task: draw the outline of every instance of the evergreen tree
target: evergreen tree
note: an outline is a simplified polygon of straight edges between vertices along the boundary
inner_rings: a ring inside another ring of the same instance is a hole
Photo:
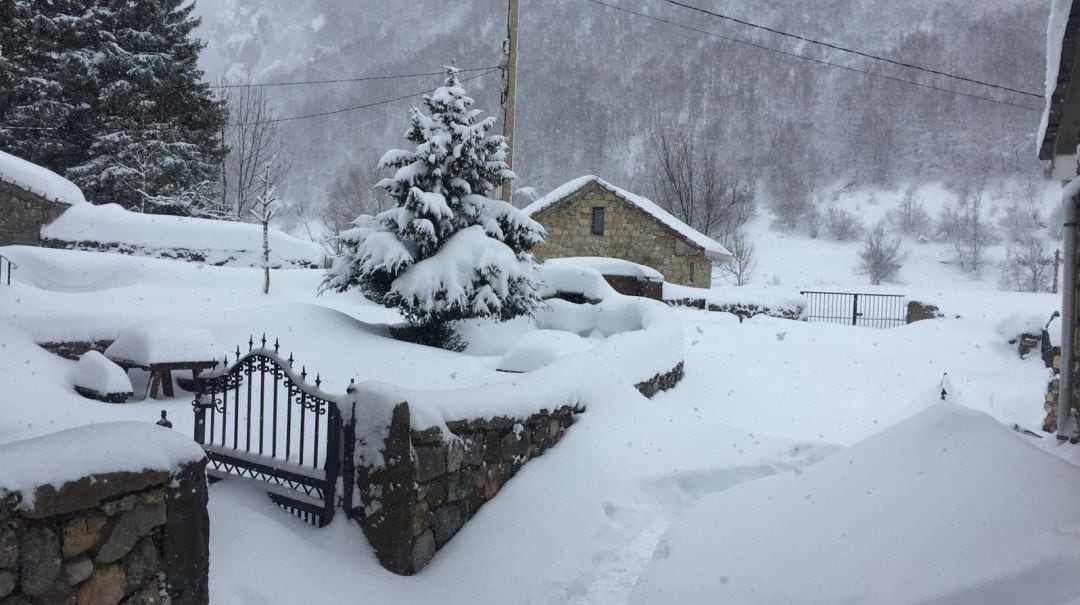
[[[102,85],[95,102],[95,132],[88,160],[66,172],[92,199],[105,200],[143,211],[201,215],[201,209],[210,202],[210,191],[223,154],[218,134],[225,117],[222,106],[213,100],[197,66],[198,55],[204,44],[190,35],[199,22],[191,16],[194,5],[183,0],[97,0],[106,4],[106,26],[98,68]]]
[[[450,68],[444,85],[424,99],[425,111],[413,107],[406,139],[415,145],[413,150],[392,150],[381,159],[380,166],[397,170],[394,175],[376,185],[389,193],[397,206],[374,216],[364,215],[338,237],[345,252],[336,259],[325,280],[323,288],[345,291],[358,287],[372,301],[401,310],[411,327],[400,335],[422,343],[454,348],[464,345],[453,337],[451,322],[468,318],[489,317],[504,320],[531,312],[539,303],[530,248],[544,240],[543,227],[506,202],[490,198],[499,186],[514,177],[506,165],[505,137],[488,134],[495,124],[494,117],[484,118],[461,86],[456,69]]]

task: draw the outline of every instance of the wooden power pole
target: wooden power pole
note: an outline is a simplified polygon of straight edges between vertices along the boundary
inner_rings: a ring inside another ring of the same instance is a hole
[[[503,88],[503,103],[504,115],[503,134],[507,140],[508,149],[506,161],[508,166],[512,171],[513,165],[515,137],[514,133],[515,127],[516,93],[518,38],[519,0],[509,0],[508,21],[508,36],[504,43]],[[509,181],[503,184],[502,193],[502,199],[508,202],[512,201],[513,181]]]

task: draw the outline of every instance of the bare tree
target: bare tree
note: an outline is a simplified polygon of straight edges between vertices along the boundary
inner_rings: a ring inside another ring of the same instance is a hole
[[[869,232],[864,246],[859,253],[858,273],[869,276],[873,285],[879,285],[884,281],[894,280],[906,259],[906,253],[901,251],[901,241],[899,237],[889,236],[886,231],[884,222],[880,222]]]
[[[690,226],[713,237],[722,238],[738,230],[754,215],[754,180],[743,171],[722,167],[715,146],[698,146],[693,128],[678,131],[668,126],[659,126],[654,130],[653,143],[659,167],[652,181],[657,203]]]
[[[326,204],[319,219],[323,229],[323,243],[330,253],[338,255],[341,251],[335,236],[351,227],[354,221],[363,214],[374,215],[393,206],[393,202],[375,187],[376,181],[375,173],[354,166],[338,176],[328,191]]]
[[[835,206],[830,206],[825,213],[825,224],[831,235],[836,241],[850,241],[859,237],[862,233],[864,229],[864,225],[860,218],[852,212]]]
[[[984,186],[981,182],[960,199],[957,216],[960,220],[953,236],[953,244],[956,251],[960,265],[974,273],[978,273],[983,263],[986,247],[994,243],[995,239],[992,226],[986,217],[986,212],[983,199]]]
[[[1052,288],[1052,282],[1056,268],[1053,251],[1037,236],[1028,235],[1010,244],[1008,248],[1005,262],[1002,269],[1000,284],[1003,288],[1023,292],[1049,292]]]
[[[930,216],[923,205],[922,199],[918,196],[916,186],[912,185],[905,189],[904,196],[896,208],[889,212],[889,217],[894,226],[903,234],[911,236],[917,236],[926,235],[930,228],[931,222]]]
[[[757,267],[756,249],[744,231],[739,230],[722,239],[722,243],[734,257],[730,260],[720,265],[721,270],[728,275],[731,282],[736,286],[743,286],[749,284],[752,280]]]
[[[221,98],[226,102],[230,126],[224,130],[224,140],[229,152],[224,161],[222,172],[222,196],[225,203],[231,207],[237,220],[242,220],[250,215],[248,211],[257,200],[264,179],[269,179],[269,188],[278,188],[287,177],[291,165],[282,152],[282,141],[277,116],[270,106],[261,88],[248,86],[246,81],[234,88],[223,88]]]
[[[263,294],[269,294],[270,284],[270,259],[269,224],[278,212],[277,200],[274,196],[274,188],[271,184],[272,180],[270,164],[265,167],[263,176],[259,179],[262,185],[262,193],[256,196],[256,200],[248,210],[251,217],[262,225],[263,239],[263,253],[262,264],[264,271],[264,283]]]

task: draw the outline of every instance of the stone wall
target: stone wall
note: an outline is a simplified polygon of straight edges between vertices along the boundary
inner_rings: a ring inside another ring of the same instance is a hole
[[[100,340],[96,341],[63,341],[38,343],[38,345],[53,354],[68,359],[78,361],[82,355],[91,350],[103,353],[113,342],[113,340]]]
[[[52,248],[69,250],[103,252],[143,257],[173,260],[217,266],[261,267],[261,251],[225,250],[203,250],[180,248],[156,248],[115,242],[69,241],[54,239],[41,239],[41,245]],[[291,259],[283,259],[282,262],[272,264],[271,269],[318,269],[320,265],[303,260]]]
[[[13,245],[40,245],[40,231],[43,226],[52,222],[71,206],[65,204],[51,201],[11,183],[0,180],[0,246]]]
[[[439,427],[416,432],[410,428],[409,403],[401,403],[394,408],[380,466],[358,464],[357,484],[361,499],[360,510],[352,511],[351,516],[360,518],[362,527],[380,562],[387,570],[404,575],[415,574],[425,567],[432,558],[486,502],[494,498],[501,488],[524,464],[558,443],[583,408],[566,406],[551,411],[543,410],[523,419],[504,418],[449,422],[450,435],[444,435]]]
[[[152,470],[98,474],[56,487],[46,486],[36,488],[31,509],[19,505],[25,496],[17,492],[0,492],[0,603],[7,605],[49,604],[106,605],[116,603],[144,604],[171,603],[175,605],[208,603],[208,526],[205,460],[189,464],[174,473]]]
[[[603,275],[604,280],[618,293],[629,296],[635,296],[648,298],[660,301],[663,297],[663,282],[658,280],[641,277],[614,275]]]
[[[689,245],[671,229],[650,215],[623,200],[594,181],[575,193],[532,216],[549,232],[545,242],[532,251],[539,260],[578,256],[596,256],[617,258],[648,266],[662,273],[667,281],[684,285],[707,288],[711,286],[712,264],[698,247]],[[592,235],[592,208],[605,208],[605,230],[603,235]]]
[[[635,385],[635,388],[647,398],[651,398],[660,392],[674,388],[681,381],[684,376],[684,362],[679,362],[677,366],[668,372],[659,374],[648,380]]]
[[[737,316],[741,322],[746,319],[759,315],[763,315],[790,320],[802,320],[806,308],[795,306],[790,306],[779,308],[750,303],[738,303],[734,302],[721,304],[710,303],[706,305],[705,299],[679,299],[677,300],[665,300],[667,304],[674,306],[685,306],[707,311],[730,313]]]

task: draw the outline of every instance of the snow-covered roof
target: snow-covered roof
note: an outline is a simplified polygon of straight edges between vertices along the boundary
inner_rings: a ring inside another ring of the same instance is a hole
[[[1052,0],[1047,32],[1045,90],[1045,105],[1037,137],[1036,149],[1041,159],[1047,160],[1052,158],[1052,151],[1048,139],[1050,129],[1056,134],[1062,108],[1055,106],[1055,94],[1060,80],[1068,74],[1061,74],[1062,62],[1062,55],[1066,32],[1074,3],[1078,0]],[[1058,96],[1057,105],[1064,104],[1064,96]],[[1055,123],[1050,123],[1053,117]]]
[[[41,229],[42,238],[71,242],[94,242],[104,244],[121,244],[152,249],[179,249],[199,251],[241,251],[261,254],[263,245],[261,225],[210,219],[143,214],[129,211],[116,204],[96,205],[82,203],[71,207],[52,223]],[[283,259],[305,261],[315,266],[321,263],[323,252],[318,244],[298,239],[271,228],[269,233],[272,265]]]
[[[665,210],[648,198],[618,187],[594,175],[588,175],[573,180],[561,186],[524,208],[526,214],[533,216],[569,197],[590,183],[594,183],[614,194],[625,201],[650,215],[678,234],[690,243],[704,249],[706,256],[715,260],[724,260],[732,257],[731,253],[718,242],[694,229]]]
[[[565,257],[549,259],[544,263],[553,267],[567,266],[584,266],[597,270],[603,275],[640,278],[657,281],[664,281],[663,275],[659,271],[647,266],[620,259],[605,257]]]
[[[31,192],[50,201],[73,205],[86,201],[80,189],[72,182],[45,168],[4,152],[0,150],[0,181],[8,182]]]

